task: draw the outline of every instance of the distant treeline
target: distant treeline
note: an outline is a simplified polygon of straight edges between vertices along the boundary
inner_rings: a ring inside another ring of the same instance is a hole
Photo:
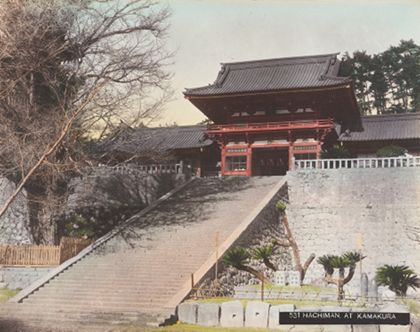
[[[346,52],[343,57],[340,72],[340,76],[349,76],[353,78],[355,86],[355,90],[360,110],[363,115],[393,113],[420,112],[420,46],[416,44],[413,40],[401,40],[399,46],[392,46],[383,52],[371,55],[367,54],[366,51],[356,51],[351,55]]]

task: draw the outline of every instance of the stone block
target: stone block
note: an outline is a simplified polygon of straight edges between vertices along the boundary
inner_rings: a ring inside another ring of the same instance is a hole
[[[258,301],[252,301],[248,302],[245,313],[245,327],[267,328],[268,324],[268,320],[269,314],[270,304],[264,302]]]
[[[224,327],[244,327],[244,307],[240,301],[230,301],[222,303],[221,308],[220,325]]]
[[[352,325],[353,332],[379,332],[379,325]]]
[[[407,313],[409,312],[409,308],[408,310],[407,306],[394,303],[391,302],[384,305],[379,308],[379,312],[388,312],[403,313]]]
[[[394,301],[396,297],[396,293],[388,289],[384,289],[381,294],[381,298],[384,300],[387,300]]]
[[[286,271],[276,271],[274,274],[274,282],[276,285],[285,286],[287,283],[288,276],[288,272]]]
[[[352,332],[352,326],[350,325],[318,325],[319,331],[326,332]]]
[[[363,299],[366,299],[368,297],[368,293],[369,283],[368,277],[366,273],[362,273],[361,280],[361,295]]]
[[[198,304],[193,302],[184,302],[179,305],[177,310],[178,316],[178,320],[184,323],[192,324],[196,324],[197,322],[197,314]]]
[[[219,325],[220,307],[220,305],[216,303],[200,303],[198,304],[197,313],[197,323],[198,325],[207,326],[215,326]]]
[[[288,330],[294,326],[295,325],[281,325],[279,321],[279,313],[282,312],[290,312],[295,311],[295,306],[292,304],[284,304],[282,305],[275,305],[270,307],[269,312],[269,321],[268,325],[270,329],[281,329]]]
[[[288,274],[288,282],[289,286],[295,287],[299,287],[301,286],[300,279],[300,272],[298,271],[289,271]]]
[[[410,325],[404,325],[406,326],[400,325],[380,325],[380,331],[383,332],[410,332]]]
[[[376,303],[378,300],[378,287],[375,279],[372,279],[369,284],[368,293],[368,298],[370,303]]]

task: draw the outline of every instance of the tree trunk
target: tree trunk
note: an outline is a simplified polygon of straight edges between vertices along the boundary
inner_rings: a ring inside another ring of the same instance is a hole
[[[347,276],[345,277],[343,281],[343,285],[347,284],[352,278],[354,276],[356,265],[351,265],[349,269],[349,272]]]
[[[277,267],[275,266],[274,265],[269,259],[263,259],[263,264],[264,262],[265,266],[274,271],[278,271]]]
[[[284,213],[283,218],[283,224],[285,228],[286,234],[288,241],[289,246],[292,248],[292,251],[295,263],[295,270],[299,271],[300,275],[300,283],[302,286],[307,270],[312,262],[315,258],[315,254],[311,254],[308,258],[303,266],[302,266],[300,254],[297,242],[295,240],[289,225],[288,220],[286,213]]]
[[[302,284],[306,274],[307,270],[312,262],[315,258],[316,257],[315,254],[312,253],[308,258],[300,271],[300,278],[301,284]]]
[[[300,254],[297,243],[296,242],[291,231],[288,221],[287,215],[284,212],[283,220],[283,224],[285,228],[287,237],[291,248],[292,248],[293,255],[295,260],[295,269],[299,271],[301,270],[301,263]]]
[[[344,291],[344,268],[339,268],[339,276],[337,281],[338,291],[338,300],[344,300],[345,296]]]

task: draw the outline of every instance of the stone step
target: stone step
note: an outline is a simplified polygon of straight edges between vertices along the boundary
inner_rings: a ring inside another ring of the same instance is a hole
[[[90,321],[88,322],[93,324],[109,322],[108,323],[114,322],[119,323],[125,322],[129,323],[137,320],[137,317],[133,316],[133,317],[118,316],[104,317],[94,315],[86,314],[70,314],[66,312],[52,312],[38,313],[40,312],[28,313],[30,312],[24,313],[24,312],[15,318],[23,318],[32,322],[35,321],[47,321],[56,322],[60,321],[62,322],[66,321],[79,322],[83,320]],[[9,319],[15,317],[13,314],[8,316]]]
[[[117,290],[126,291],[126,290],[139,291],[146,289],[150,289],[165,290],[169,288],[184,286],[183,285],[190,280],[186,278],[185,279],[175,280],[172,279],[171,282],[166,282],[166,280],[156,280],[152,283],[146,282],[126,284],[120,283],[124,286],[119,287],[117,282],[112,282],[108,283],[104,281],[96,284],[92,283],[87,283],[83,284],[74,282],[50,284],[49,283],[36,291],[44,291],[49,290],[54,291],[58,290],[63,289],[74,291],[106,290],[113,292]]]
[[[57,283],[66,282],[72,282],[80,284],[86,282],[104,282],[108,281],[114,284],[119,283],[123,284],[123,283],[127,284],[132,283],[136,284],[141,283],[146,284],[156,282],[157,279],[160,282],[169,282],[174,281],[178,282],[186,279],[190,279],[192,273],[189,272],[176,274],[169,274],[163,270],[158,273],[150,275],[146,275],[118,276],[104,276],[86,275],[82,276],[72,275],[63,276],[62,278],[56,278],[51,280],[51,284],[57,282]]]
[[[131,290],[135,291],[142,290],[148,288],[160,289],[164,290],[168,288],[177,287],[184,285],[190,279],[186,278],[185,279],[175,280],[172,279],[170,282],[164,279],[155,280],[152,282],[142,282],[142,281],[134,283],[120,283],[103,281],[95,283],[87,282],[82,282],[84,283],[74,281],[55,283],[50,283],[45,285],[38,291],[51,289],[52,290],[62,289],[81,290],[100,289],[111,290],[115,289],[126,290]]]
[[[104,282],[108,281],[111,283],[119,282],[128,284],[131,283],[144,283],[146,284],[155,282],[157,280],[164,282],[178,281],[183,280],[186,278],[191,279],[191,273],[170,274],[163,270],[158,274],[148,275],[118,276],[105,276],[97,275],[99,276],[91,275],[68,275],[50,280],[51,284],[56,283],[67,282],[71,283],[72,282],[80,284],[86,282]]]
[[[127,300],[135,298],[144,298],[148,297],[159,298],[168,298],[171,296],[176,294],[176,290],[169,288],[165,290],[158,290],[150,289],[139,292],[131,292],[127,291],[117,292],[100,292],[96,291],[82,292],[77,292],[63,291],[59,290],[55,293],[51,292],[40,292],[33,295],[33,297],[29,297],[28,300],[36,300],[56,298],[54,295],[55,294],[60,297],[71,299],[74,299],[92,297],[99,298],[105,300],[110,300],[118,298],[126,298]]]
[[[24,313],[43,314],[43,312],[62,312],[67,313],[72,311],[89,312],[95,311],[96,312],[127,312],[135,310],[141,313],[159,313],[161,308],[168,302],[166,301],[152,301],[138,302],[135,306],[131,303],[127,304],[119,302],[99,303],[83,301],[79,303],[74,303],[62,301],[63,302],[46,302],[40,301],[31,303],[23,302],[21,307],[15,308],[20,312]]]
[[[116,310],[108,310],[101,308],[96,308],[91,307],[87,309],[82,312],[78,310],[81,306],[70,305],[66,307],[48,306],[48,305],[43,308],[35,307],[35,304],[17,303],[8,303],[0,307],[0,317],[4,317],[6,313],[8,315],[14,316],[18,313],[23,313],[30,314],[35,312],[39,315],[39,312],[54,313],[64,313],[63,308],[66,309],[65,313],[72,315],[91,315],[101,317],[107,317],[116,318],[121,316],[126,317],[132,319],[136,319],[140,317],[156,317],[156,314],[145,313],[148,310],[134,310],[132,306],[129,310],[122,310],[120,307]]]
[[[142,260],[144,266],[135,265],[139,261],[128,262],[123,266],[110,263],[105,265],[79,265],[67,271],[82,270],[80,271],[96,269],[101,272],[109,272],[107,273],[118,272],[119,270],[123,270],[130,271],[128,270],[141,271],[145,271],[145,267],[149,270],[161,269],[169,266],[181,268],[185,269],[193,267],[202,262],[202,260],[210,257],[212,253],[210,253],[194,259],[190,259],[187,257],[182,258],[189,261],[181,265],[177,262],[173,260],[169,262],[157,262],[152,259],[150,261],[146,260]]]
[[[135,274],[133,273],[153,274],[163,270],[167,270],[175,272],[169,268],[176,268],[176,271],[185,272],[195,271],[202,264],[202,260],[198,260],[200,261],[181,265],[179,263],[173,262],[169,264],[163,265],[158,264],[156,265],[151,264],[147,264],[143,267],[133,267],[128,264],[124,267],[119,267],[111,266],[102,268],[90,267],[76,268],[63,272],[70,275],[83,273],[84,272],[88,272],[99,275],[103,274],[112,275],[120,275],[124,273]],[[207,259],[210,257],[204,257],[201,259]]]
[[[53,279],[56,279],[61,277],[67,279],[75,279],[79,280],[84,279],[105,279],[114,278],[130,280],[141,278],[145,278],[150,277],[155,278],[157,275],[165,277],[174,277],[184,275],[189,275],[197,270],[200,266],[182,268],[177,270],[171,270],[167,271],[166,269],[176,268],[175,267],[169,266],[165,268],[144,271],[128,270],[121,270],[120,274],[104,271],[104,272],[95,270],[77,271],[73,271],[70,273],[61,274]]]

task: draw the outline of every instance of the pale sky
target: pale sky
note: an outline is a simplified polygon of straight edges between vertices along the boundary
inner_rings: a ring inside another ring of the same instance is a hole
[[[180,125],[195,124],[205,118],[199,110],[183,97],[183,89],[206,85],[214,81],[220,68],[220,63],[226,62],[341,52],[360,50],[365,50],[369,53],[381,52],[391,45],[397,45],[401,39],[412,39],[420,45],[420,0],[407,1],[401,0],[388,1],[365,0],[227,0],[166,0],[172,11],[170,34],[167,44],[168,49],[175,52],[171,69],[174,75],[172,85],[175,91],[174,100],[168,104],[160,124],[167,124],[175,122]]]

